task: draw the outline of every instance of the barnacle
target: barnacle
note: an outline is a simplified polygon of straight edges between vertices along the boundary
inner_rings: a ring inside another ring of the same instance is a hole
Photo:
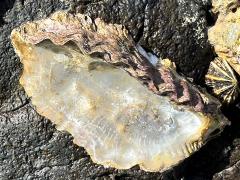
[[[208,72],[206,76],[206,84],[213,89],[213,93],[220,97],[223,101],[223,102],[228,104],[234,101],[238,95],[239,91],[238,82],[236,77],[232,69],[228,63],[226,61],[219,58],[215,58],[215,60],[210,63],[210,66]]]
[[[163,65],[156,68],[139,52],[135,44],[125,29],[121,25],[107,24],[99,19],[93,21],[87,16],[81,14],[73,15],[62,12],[57,12],[47,19],[27,23],[13,30],[11,37],[14,48],[24,66],[24,70],[20,81],[39,113],[48,118],[55,124],[57,129],[68,131],[74,138],[75,143],[85,148],[94,162],[104,165],[122,169],[126,169],[138,164],[140,168],[149,171],[162,171],[176,164],[200,148],[217,130],[221,131],[228,122],[219,111],[219,102],[214,98],[200,91],[179,75],[175,71],[171,66]]]

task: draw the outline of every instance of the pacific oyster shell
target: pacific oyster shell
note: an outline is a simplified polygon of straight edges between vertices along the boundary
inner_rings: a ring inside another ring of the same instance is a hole
[[[98,18],[94,22],[87,16],[81,14],[73,15],[62,12],[57,12],[47,19],[27,23],[13,30],[11,37],[14,48],[25,67],[20,81],[39,113],[48,118],[56,125],[57,129],[67,131],[73,135],[75,143],[85,148],[94,162],[104,165],[122,169],[126,169],[139,164],[141,169],[148,171],[162,171],[176,164],[200,148],[217,131],[221,131],[228,122],[219,111],[220,102],[208,95],[201,93],[198,89],[191,85],[182,77],[178,75],[168,61],[167,65],[159,65],[157,69],[139,53],[133,41],[122,25],[106,24]]]

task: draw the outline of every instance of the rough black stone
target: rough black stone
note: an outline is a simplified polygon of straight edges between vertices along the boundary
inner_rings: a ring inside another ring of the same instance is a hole
[[[200,76],[207,68],[211,55],[211,49],[207,42],[206,29],[209,4],[208,0],[164,0],[158,1],[148,0],[115,0],[111,1],[69,0],[0,0],[0,6],[0,176],[0,180],[17,179],[130,179],[151,179],[178,180],[182,178],[186,180],[231,179],[239,177],[240,143],[240,123],[239,118],[240,110],[236,107],[227,109],[226,114],[234,124],[226,129],[221,136],[211,141],[198,152],[174,168],[164,173],[150,173],[142,171],[137,167],[126,170],[118,170],[111,168],[105,168],[93,163],[83,148],[77,146],[72,143],[72,137],[67,133],[57,131],[50,121],[37,114],[31,103],[31,99],[27,97],[23,89],[18,82],[22,70],[22,66],[12,47],[9,37],[12,29],[24,22],[44,18],[53,12],[60,9],[68,9],[73,12],[86,12],[94,18],[100,15],[105,21],[125,24],[135,40],[147,49],[151,50],[161,57],[168,57],[175,60],[180,70],[190,77]]]

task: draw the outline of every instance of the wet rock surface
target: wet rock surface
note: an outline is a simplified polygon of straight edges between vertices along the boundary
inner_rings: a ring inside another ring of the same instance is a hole
[[[239,169],[240,167],[240,162],[239,162],[234,165],[220,172],[215,175],[214,174],[214,179],[217,180],[221,180],[225,179],[232,180],[239,179],[240,177]]]
[[[90,1],[53,1],[43,0],[39,1],[29,0],[5,0],[0,2],[0,14],[1,18],[0,25],[0,179],[182,179],[188,180],[201,179],[236,179],[240,173],[239,169],[240,139],[240,124],[239,117],[240,109],[236,107],[230,107],[225,113],[232,121],[232,125],[226,128],[220,137],[212,140],[198,152],[173,169],[161,174],[159,173],[147,173],[140,170],[138,166],[128,170],[118,170],[110,168],[106,168],[92,163],[89,157],[83,148],[75,146],[72,142],[72,138],[69,134],[57,131],[50,121],[38,115],[34,109],[29,98],[26,95],[23,89],[18,83],[20,75],[22,71],[22,66],[14,51],[10,42],[10,34],[12,29],[17,26],[26,21],[45,18],[54,11],[61,9],[69,9],[80,11],[84,11],[91,15],[90,10],[97,3],[103,3],[95,8],[103,7],[111,13],[114,6],[122,9],[117,0],[113,5],[106,6],[105,1],[99,1],[94,3]],[[211,50],[204,35],[203,42],[205,50],[199,51],[195,49],[194,51],[187,47],[192,46],[193,49],[199,47],[195,44],[196,38],[189,38],[194,35],[190,33],[198,26],[193,23],[181,31],[175,30],[182,39],[179,44],[187,49],[182,52],[181,48],[168,51],[172,48],[164,48],[154,49],[162,39],[155,40],[156,46],[153,42],[145,45],[143,43],[149,41],[145,39],[157,39],[152,28],[145,31],[150,36],[144,39],[140,32],[137,36],[136,25],[126,26],[134,36],[136,41],[140,41],[144,48],[151,48],[157,54],[164,57],[161,53],[171,54],[178,53],[178,59],[186,53],[189,58],[185,58],[182,64],[178,63],[179,69],[187,75],[193,78],[198,73],[192,72],[193,67],[198,67],[206,71],[210,60],[206,60],[205,55],[211,60]],[[193,11],[193,15],[199,12],[203,20],[202,29],[206,29],[207,25],[207,10],[209,6],[209,1],[183,1],[188,4],[195,3],[198,8]],[[176,14],[174,5],[177,1],[170,1],[174,4],[169,3],[155,4],[150,1],[134,1],[138,4],[144,3],[144,7],[164,7],[161,12],[166,15],[167,13]],[[125,21],[131,24],[131,21],[142,22],[140,17],[148,14],[144,10],[138,15],[128,17]],[[176,39],[167,37],[166,41],[170,44],[176,44]],[[172,22],[178,22],[173,18],[182,16],[187,17],[182,13],[171,16]],[[121,16],[116,16],[112,19],[116,22],[123,23]],[[142,9],[137,6],[131,6],[130,10],[138,12],[134,9]],[[186,12],[187,6],[186,3],[183,7],[182,12]],[[199,53],[198,56],[188,55],[192,52]],[[156,30],[156,34],[160,32],[164,33],[166,30]],[[106,17],[111,17],[104,10]],[[162,23],[168,24],[166,18]],[[148,29],[146,24],[142,28]],[[197,60],[191,57],[202,58]],[[187,37],[181,32],[186,32]],[[148,19],[151,23],[154,20]],[[157,26],[157,22],[152,24]],[[170,12],[169,7],[173,8]],[[93,9],[93,12],[99,12]],[[150,12],[159,12],[159,10]],[[184,70],[185,65],[187,69]]]

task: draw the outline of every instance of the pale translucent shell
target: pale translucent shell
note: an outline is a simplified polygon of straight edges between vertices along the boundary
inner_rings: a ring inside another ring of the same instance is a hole
[[[147,70],[150,66],[140,55],[136,50],[129,51],[135,47],[130,37],[123,35],[125,31],[119,26],[107,25],[98,19],[95,23],[97,27],[94,31],[90,28],[93,23],[83,15],[72,16],[61,12],[48,19],[27,24],[12,32],[12,40],[15,50],[20,57],[24,68],[20,81],[39,113],[48,118],[56,125],[57,129],[69,132],[74,138],[76,144],[85,148],[94,162],[107,166],[123,169],[128,169],[135,165],[139,165],[141,169],[148,171],[163,171],[183,160],[202,146],[215,130],[221,130],[227,123],[226,119],[219,111],[218,103],[215,99],[201,93],[181,77],[173,70],[165,68],[159,69],[163,79],[161,90],[169,91],[185,97],[183,100],[174,103],[169,96],[159,96],[156,88],[154,93],[150,90],[151,84],[145,87],[139,79],[147,75],[154,79]],[[89,49],[95,52],[107,51],[111,56],[107,60],[111,63],[107,63],[102,59],[94,57],[82,52],[85,46],[85,51]],[[128,69],[114,67],[112,64],[127,62]],[[180,90],[174,88],[177,84],[184,83]],[[43,40],[49,38],[56,41],[53,43],[48,40]],[[76,44],[71,43],[75,37]],[[156,73],[158,69],[151,69]],[[91,47],[86,49],[86,44]]]
[[[188,156],[193,151],[194,147],[187,147],[193,142],[199,139],[206,122],[194,112],[187,111],[170,103],[167,97],[161,97],[152,93],[134,78],[128,75],[125,71],[118,69],[106,64],[99,59],[93,59],[89,57],[82,56],[69,48],[66,49],[58,48],[58,52],[54,52],[51,48],[45,48],[42,46],[32,46],[31,52],[35,57],[24,66],[28,69],[23,75],[20,83],[24,86],[27,93],[32,98],[32,102],[37,108],[39,113],[56,122],[58,130],[65,130],[71,133],[74,137],[75,143],[86,148],[95,163],[127,169],[139,163],[143,169],[152,171],[164,168],[176,163]],[[99,63],[95,70],[90,68],[93,63]]]

